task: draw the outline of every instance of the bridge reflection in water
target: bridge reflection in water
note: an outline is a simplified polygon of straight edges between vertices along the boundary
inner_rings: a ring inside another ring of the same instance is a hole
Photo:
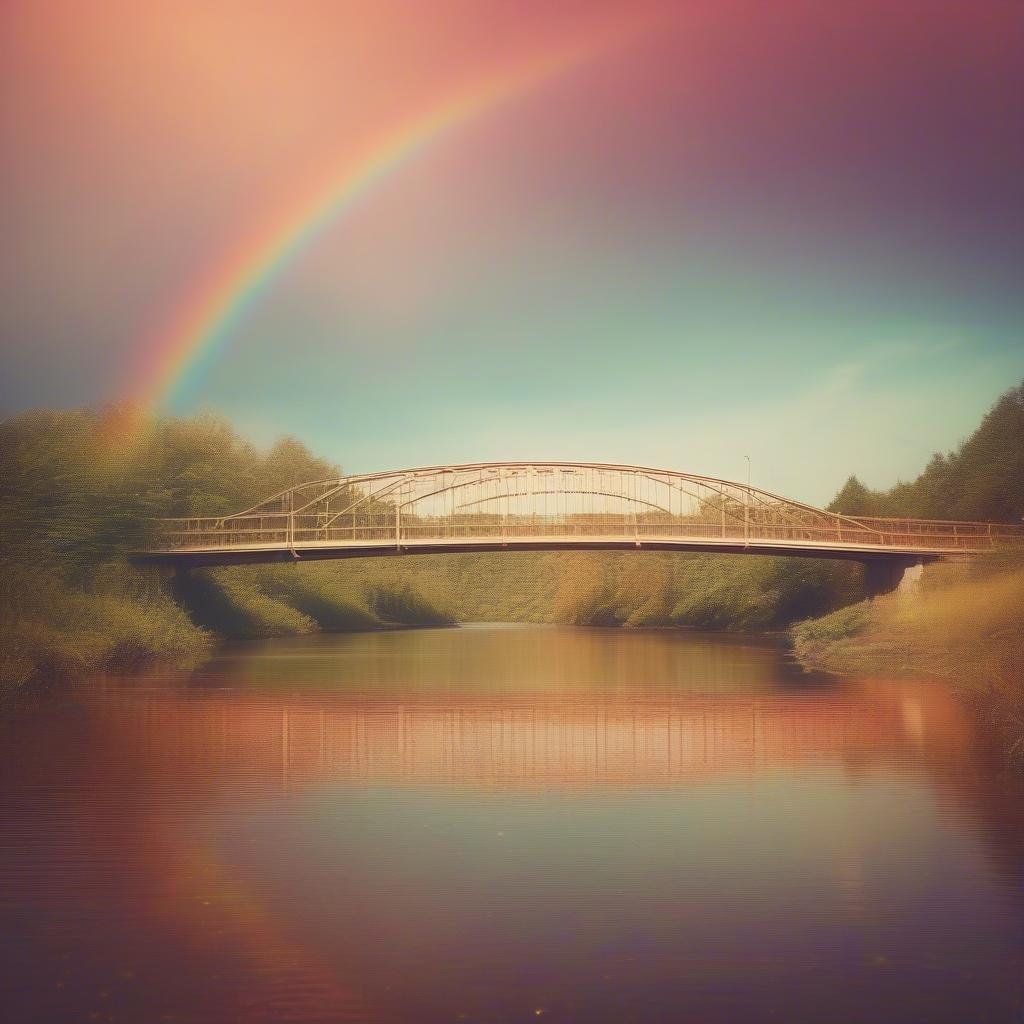
[[[115,732],[179,773],[185,764],[201,778],[223,776],[272,785],[335,780],[504,787],[672,785],[719,773],[748,772],[796,763],[857,763],[918,756],[922,746],[953,730],[960,745],[965,718],[944,689],[902,682],[842,684],[803,675],[773,644],[665,631],[588,631],[557,628],[464,628],[284,640],[226,652],[185,691],[179,685],[141,695],[132,691],[102,703],[100,715],[127,716]]]
[[[151,698],[143,708],[109,713],[131,718],[130,728],[152,763],[187,764],[197,777],[228,774],[253,784],[290,786],[334,780],[419,785],[448,784],[506,788],[585,785],[648,786],[676,785],[720,774],[755,771],[810,761],[852,763],[884,762],[919,750],[928,728],[956,725],[943,704],[919,692],[860,700],[817,693],[809,697],[691,697],[632,700],[536,700],[517,702],[464,698],[419,701],[379,699],[366,703],[208,697],[196,702]]]
[[[22,979],[14,1019],[71,1019],[71,1009],[96,1005],[125,1019],[192,1018],[205,1006],[210,1020],[378,1021],[525,1020],[539,1008],[554,1018],[595,1021],[672,1020],[681,1004],[701,1021],[764,1020],[821,1020],[821,1007],[862,1006],[863,994],[889,984],[873,1005],[892,1009],[891,1019],[967,1020],[978,1007],[994,1020],[1019,988],[1019,931],[1021,790],[987,769],[965,711],[943,687],[887,680],[830,682],[794,675],[771,644],[648,632],[493,628],[313,638],[227,651],[193,679],[160,677],[91,688],[86,707],[42,710],[9,726],[0,745],[0,882],[9,881],[0,911],[18,936],[11,974]],[[95,1002],[101,976],[110,1006]],[[69,945],[91,957],[64,960]]]

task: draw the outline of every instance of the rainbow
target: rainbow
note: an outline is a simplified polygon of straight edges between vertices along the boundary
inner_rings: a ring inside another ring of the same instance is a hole
[[[652,19],[639,19],[634,12],[627,22],[603,25],[600,30],[543,53],[518,66],[491,74],[400,122],[355,153],[333,164],[331,172],[303,191],[245,235],[202,274],[176,305],[174,314],[146,347],[127,400],[133,412],[127,431],[145,421],[198,379],[221,351],[246,312],[274,278],[300,252],[379,184],[450,130],[635,37],[650,28]]]

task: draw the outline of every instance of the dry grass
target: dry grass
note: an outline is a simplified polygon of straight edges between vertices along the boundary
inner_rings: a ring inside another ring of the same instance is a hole
[[[1002,731],[1010,755],[1024,762],[1024,566],[992,570],[959,570],[953,567],[928,570],[921,591],[910,596],[894,594],[797,625],[792,632],[795,651],[805,665],[843,674],[866,674],[876,672],[912,674],[950,679],[958,693]]]

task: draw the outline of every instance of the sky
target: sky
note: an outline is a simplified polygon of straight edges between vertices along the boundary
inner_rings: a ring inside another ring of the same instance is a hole
[[[852,472],[877,488],[917,475],[933,451],[953,448],[1024,371],[1024,5],[1015,2],[723,0],[549,2],[484,0],[225,2],[5,1],[0,7],[0,185],[5,241],[0,259],[0,414],[137,400],[145,367],[184,304],[253,230],[393,127],[490,77],[611,27],[616,42],[452,126],[399,162],[277,267],[208,358],[159,395],[163,412],[220,412],[261,445],[287,433],[353,473],[457,462],[532,458],[626,462],[745,480],[788,496],[822,505]]]

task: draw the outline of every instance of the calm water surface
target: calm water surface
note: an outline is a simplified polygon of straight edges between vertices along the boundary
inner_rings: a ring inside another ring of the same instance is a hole
[[[695,635],[544,628],[470,628],[311,638],[230,649],[194,676],[99,683],[88,696],[14,714],[0,725],[0,1016],[7,1021],[488,1021],[675,1022],[1024,1021],[1024,778],[1007,774],[979,741],[968,718],[940,686],[886,680],[838,681],[802,676],[772,644]]]

